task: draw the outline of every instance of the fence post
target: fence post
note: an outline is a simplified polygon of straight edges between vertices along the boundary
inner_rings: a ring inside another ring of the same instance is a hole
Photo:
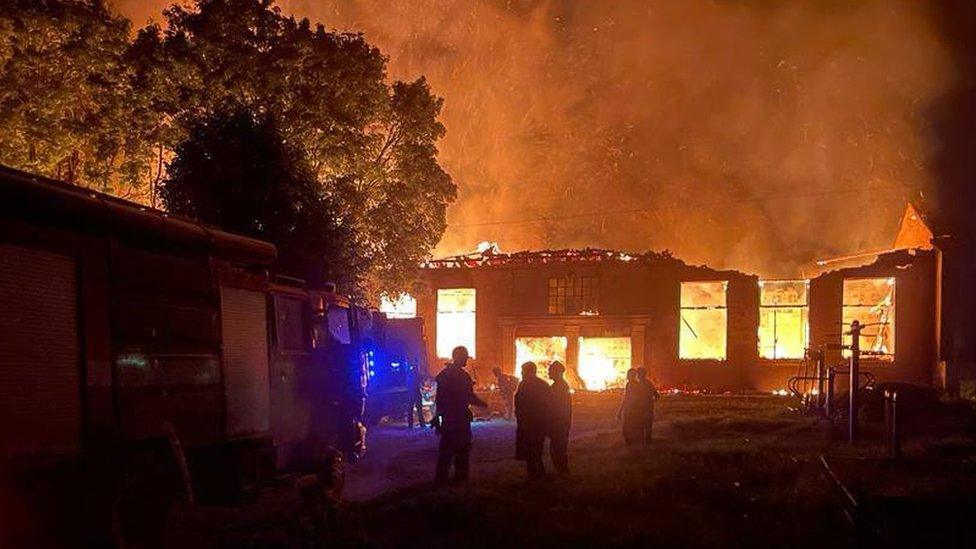
[[[901,458],[900,421],[898,415],[897,390],[888,390],[884,392],[885,408],[886,436],[887,449],[889,457],[896,460]]]
[[[815,354],[817,378],[817,400],[816,404],[818,412],[822,415],[824,414],[825,402],[825,377],[827,373],[825,370],[824,354],[822,349],[818,349]]]

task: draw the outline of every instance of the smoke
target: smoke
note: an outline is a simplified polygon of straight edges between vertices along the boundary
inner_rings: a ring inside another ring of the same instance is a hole
[[[504,250],[592,245],[633,250],[670,249],[687,261],[756,272],[768,276],[791,276],[810,266],[814,259],[889,247],[906,200],[933,186],[932,149],[925,111],[952,84],[953,64],[921,2],[894,0],[781,2],[700,0],[594,2],[585,0],[278,0],[282,10],[345,31],[360,31],[390,57],[390,77],[404,80],[426,75],[436,93],[446,98],[443,120],[449,132],[441,144],[440,159],[459,185],[459,200],[449,211],[449,227],[436,252],[443,254],[469,251],[481,240],[497,241]],[[118,1],[119,9],[141,24],[149,11],[144,2]]]

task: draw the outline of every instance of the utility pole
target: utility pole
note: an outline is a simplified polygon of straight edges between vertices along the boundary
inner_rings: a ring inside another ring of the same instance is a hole
[[[850,328],[851,339],[850,352],[851,350],[849,373],[850,382],[849,401],[849,443],[853,445],[856,441],[857,436],[858,416],[858,398],[859,374],[859,344],[861,329],[861,323],[856,319],[852,321]]]

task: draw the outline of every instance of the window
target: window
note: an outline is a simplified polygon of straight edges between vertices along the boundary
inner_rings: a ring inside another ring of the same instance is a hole
[[[577,292],[578,300],[578,314],[598,314],[599,309],[598,305],[598,279],[595,277],[578,277],[578,284]]]
[[[808,280],[776,280],[774,281],[760,281],[760,314],[759,337],[759,354],[762,359],[798,359],[803,358],[808,342],[809,332]]]
[[[626,373],[631,367],[631,337],[580,337],[579,342],[579,350],[578,373],[582,384],[586,390],[601,390],[622,387],[626,384]]]
[[[843,308],[842,317],[845,332],[849,331],[850,323],[855,319],[865,326],[860,339],[860,346],[862,353],[870,353],[889,360],[893,358],[895,351],[895,278],[866,278],[864,279],[846,279],[843,283]],[[851,345],[851,335],[843,335],[844,345]],[[850,351],[844,350],[844,357],[850,357]]]
[[[682,282],[680,288],[680,313],[679,358],[684,359],[705,359],[722,360],[726,359],[727,337],[727,281],[715,282]]]
[[[414,318],[416,315],[417,304],[415,298],[405,293],[394,299],[386,295],[382,295],[379,310],[387,315],[388,318]]]
[[[338,343],[345,345],[351,344],[352,341],[351,336],[349,316],[349,309],[330,304],[328,307],[327,318],[329,332],[333,340]]]
[[[548,314],[574,314],[593,315],[598,314],[599,306],[599,296],[598,277],[586,276],[577,277],[573,275],[549,279],[548,292]]]
[[[304,300],[287,297],[278,296],[277,300],[278,332],[278,341],[282,351],[299,352],[306,351],[306,341],[307,335],[304,314]]]
[[[438,356],[442,358],[449,358],[456,346],[462,345],[467,348],[471,357],[475,357],[476,313],[476,291],[472,288],[456,288],[454,289],[440,289],[437,293],[436,348]]]
[[[566,303],[568,295],[567,288],[568,279],[564,277],[559,278],[550,278],[548,290],[548,310],[549,314],[566,314]]]
[[[521,364],[530,361],[535,362],[539,368],[539,377],[545,379],[547,375],[546,370],[550,363],[558,360],[565,365],[567,361],[566,357],[567,349],[567,337],[551,336],[553,337],[518,337],[515,341],[515,376],[521,379]]]

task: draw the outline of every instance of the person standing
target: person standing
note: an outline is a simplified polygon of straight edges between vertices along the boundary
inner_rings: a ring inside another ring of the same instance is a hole
[[[406,398],[406,416],[408,428],[412,429],[414,422],[414,412],[416,411],[419,426],[422,428],[426,427],[426,423],[423,409],[422,386],[422,378],[415,365],[408,364],[406,384],[407,391]]]
[[[647,369],[642,367],[637,369],[638,373],[638,380],[640,384],[643,402],[642,403],[644,410],[644,429],[642,441],[645,446],[651,444],[656,402],[660,395],[655,385],[647,376]]]
[[[474,393],[472,378],[463,370],[469,357],[468,350],[463,346],[458,346],[452,350],[452,360],[436,378],[437,390],[435,400],[438,430],[440,439],[435,478],[439,482],[447,482],[452,461],[454,465],[454,480],[460,482],[466,481],[469,475],[470,451],[472,439],[471,424],[473,417],[469,406],[474,405],[486,408],[487,404]]]
[[[553,465],[559,475],[565,478],[569,476],[568,457],[568,442],[572,419],[572,401],[570,388],[564,377],[566,369],[560,361],[555,361],[549,365],[548,374],[552,382],[549,388],[548,398],[549,420],[550,455]]]
[[[537,377],[537,365],[532,361],[522,364],[521,368],[522,378],[515,396],[515,412],[517,421],[516,438],[516,459],[525,461],[529,478],[536,479],[544,477],[545,473],[542,461],[543,448],[548,428],[548,386],[544,381]]]
[[[630,448],[641,444],[643,440],[646,420],[645,408],[643,404],[644,400],[637,370],[632,368],[627,373],[627,382],[625,388],[623,400],[617,414],[617,419],[622,421],[622,432],[625,444]]]
[[[511,420],[514,413],[514,397],[518,384],[518,379],[514,376],[502,372],[500,368],[494,367],[492,371],[496,378],[497,385],[504,405],[504,416],[506,420]]]

